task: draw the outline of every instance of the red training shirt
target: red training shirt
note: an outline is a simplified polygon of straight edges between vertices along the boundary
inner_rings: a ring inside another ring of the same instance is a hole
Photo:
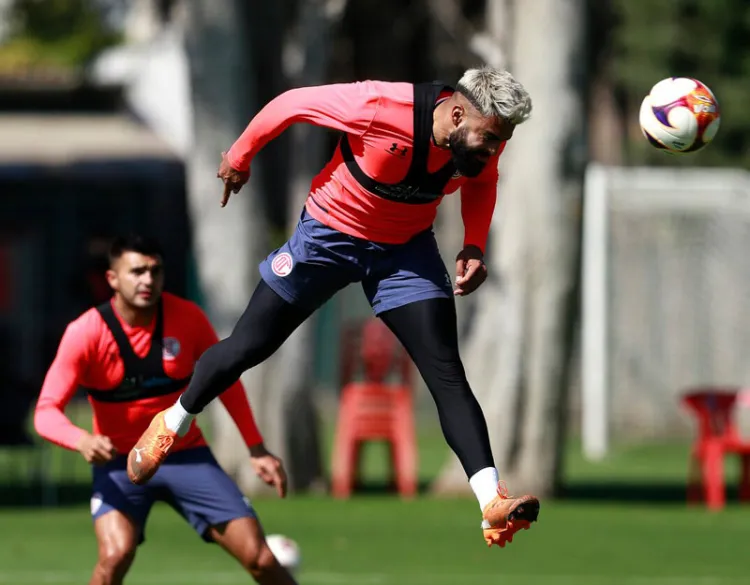
[[[96,309],[92,308],[70,323],[63,334],[56,356],[47,373],[35,411],[34,424],[41,437],[73,451],[85,431],[72,423],[63,411],[80,386],[100,389],[117,388],[123,379],[124,367],[114,337]],[[219,340],[205,313],[194,303],[169,293],[162,293],[164,338],[172,338],[169,354],[163,354],[163,370],[170,378],[183,379],[192,373],[196,362],[205,350]],[[93,432],[109,437],[118,453],[125,454],[130,451],[157,413],[173,405],[181,391],[127,402],[107,403],[89,399],[93,412]],[[256,424],[242,384],[238,381],[219,397],[232,417],[248,447],[262,443],[262,438]],[[115,312],[136,354],[142,359],[149,351],[156,318],[148,327],[131,327]],[[207,445],[198,424],[194,420],[187,435],[175,443],[173,451]]]
[[[365,81],[298,88],[285,92],[271,101],[259,112],[227,153],[229,164],[237,170],[249,170],[251,161],[261,148],[294,122],[305,122],[334,129],[348,134],[356,162],[368,176],[382,183],[395,184],[405,177],[410,166],[413,147],[413,85],[408,83]],[[433,202],[415,205],[386,200],[365,189],[350,175],[338,146],[332,158],[313,180],[306,205],[308,212],[319,221],[332,228],[352,236],[376,242],[396,244],[403,243],[433,224],[441,198]],[[465,232],[464,245],[475,245],[484,251],[496,200],[498,174],[497,163],[506,143],[502,143],[497,155],[490,158],[483,172],[477,177],[471,179],[458,175],[447,183],[443,194],[450,194],[461,188],[461,203]],[[451,150],[437,147],[431,139],[428,157],[428,171],[433,174],[451,159]],[[451,94],[444,92],[440,100]]]

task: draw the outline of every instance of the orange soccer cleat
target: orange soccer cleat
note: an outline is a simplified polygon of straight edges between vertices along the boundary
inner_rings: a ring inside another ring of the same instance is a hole
[[[503,483],[499,481],[498,488],[498,495],[484,508],[483,513],[484,520],[489,524],[489,528],[483,528],[484,538],[490,548],[494,543],[502,548],[508,543],[512,542],[514,534],[522,529],[528,530],[538,517],[540,506],[539,500],[535,497],[528,495],[516,498],[509,495]]]
[[[140,485],[149,481],[166,458],[172,446],[178,438],[177,434],[166,427],[164,415],[166,410],[160,412],[154,417],[149,426],[129,453],[127,463],[127,470],[128,476],[132,483]]]

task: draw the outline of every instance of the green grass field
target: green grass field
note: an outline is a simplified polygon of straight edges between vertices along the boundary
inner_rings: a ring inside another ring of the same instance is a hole
[[[389,495],[361,495],[344,502],[322,497],[294,496],[285,501],[263,498],[254,503],[268,532],[284,533],[298,540],[303,556],[302,585],[473,585],[495,583],[526,585],[734,585],[750,583],[750,570],[742,559],[750,539],[750,508],[733,504],[719,514],[685,506],[683,497],[687,444],[620,446],[606,461],[595,465],[583,460],[575,443],[567,453],[565,469],[571,499],[542,503],[540,522],[505,549],[485,547],[479,528],[479,510],[474,499],[441,500],[423,496],[407,503]],[[97,551],[86,504],[60,508],[0,508],[0,585],[49,584],[70,585],[87,583]],[[176,513],[160,503],[154,509],[147,528],[147,539],[126,582],[131,585],[227,585],[253,582],[218,546],[204,544]],[[420,477],[431,478],[445,459],[446,450],[438,429],[427,425],[420,427]],[[74,463],[76,456],[54,448],[47,463],[85,479],[88,471]],[[376,446],[367,450],[365,477],[375,481],[383,478],[383,451]],[[728,465],[728,478],[736,478],[736,465]]]
[[[285,502],[262,500],[257,504],[268,530],[292,535],[300,543],[305,560],[299,582],[315,585],[468,585],[492,583],[559,585],[736,585],[749,582],[747,563],[741,559],[750,540],[750,512],[733,508],[719,514],[685,510],[682,506],[664,507],[544,503],[539,523],[504,549],[486,549],[476,525],[478,511],[473,501],[422,499],[407,503],[384,497],[360,497],[344,503],[325,499],[295,498]],[[11,585],[52,583],[63,585],[85,584],[96,553],[86,507],[48,511],[3,512],[0,518],[3,528],[0,538],[0,583]],[[203,544],[171,509],[157,505],[128,583],[175,585],[248,583],[250,579],[216,546]]]

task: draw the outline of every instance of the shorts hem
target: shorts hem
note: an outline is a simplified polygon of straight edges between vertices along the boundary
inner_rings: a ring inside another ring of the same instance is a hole
[[[103,504],[106,508],[90,515],[92,523],[112,512],[118,512],[126,516],[136,527],[138,531],[138,535],[136,545],[139,546],[145,542],[145,522],[136,520],[130,511],[108,502],[104,502]]]
[[[388,302],[384,302],[372,307],[375,316],[379,316],[381,313],[401,307],[416,302],[438,298],[451,298],[452,295],[450,295],[444,291],[434,290],[435,291],[415,293],[404,297],[396,297]]]
[[[210,522],[206,520],[202,520],[199,526],[194,525],[193,527],[195,530],[204,541],[208,543],[213,543],[215,542],[209,534],[209,529],[212,527],[231,522],[231,521],[243,518],[247,518],[258,519],[254,509],[249,508],[246,512],[228,514],[225,516],[220,516],[216,519],[212,518]]]
[[[271,279],[265,274],[265,270],[261,267],[261,277],[266,284],[286,302],[298,306],[302,305],[299,299],[294,295],[285,287],[281,285],[277,279]]]

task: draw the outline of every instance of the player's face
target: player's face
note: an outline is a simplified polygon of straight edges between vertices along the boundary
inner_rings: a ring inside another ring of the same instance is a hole
[[[154,306],[158,301],[163,290],[164,278],[162,260],[157,256],[148,256],[133,251],[123,253],[121,257],[117,259],[107,275],[110,286],[120,295],[125,302],[135,308],[148,308]]]
[[[489,159],[496,154],[503,143],[511,138],[514,129],[514,125],[498,118],[484,118],[472,112],[463,117],[460,123],[452,132],[450,136],[450,146],[454,164],[459,172],[466,177],[475,177],[481,173]]]

